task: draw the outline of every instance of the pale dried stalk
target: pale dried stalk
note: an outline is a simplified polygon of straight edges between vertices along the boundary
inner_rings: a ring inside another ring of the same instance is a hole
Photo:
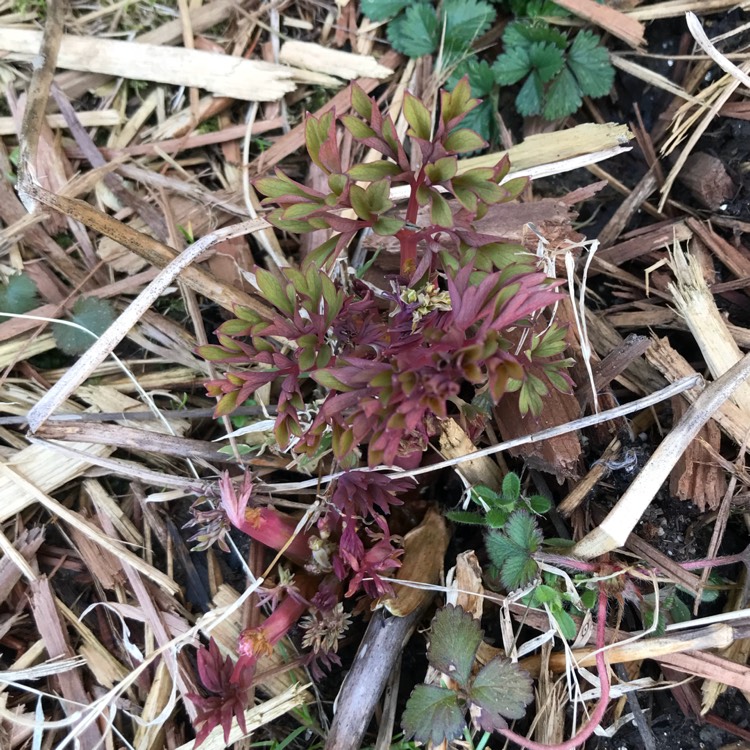
[[[710,372],[714,378],[719,377],[742,358],[742,353],[728,329],[726,324],[704,279],[699,263],[693,255],[686,253],[676,244],[670,258],[670,266],[675,276],[675,282],[669,284],[668,289],[672,293],[677,310],[684,319],[700,348]],[[744,412],[748,422],[747,426],[750,430],[750,384],[745,383],[738,386],[730,399]]]
[[[606,553],[624,545],[627,538],[664,482],[689,443],[694,439],[704,424],[750,375],[750,354],[748,354],[721,377],[706,387],[666,438],[661,443],[641,472],[602,523],[574,546],[572,553],[584,559],[589,559]]]
[[[214,245],[224,240],[245,235],[266,227],[266,222],[262,220],[254,220],[230,226],[216,231],[203,237],[191,245],[165,267],[143,291],[131,303],[116,320],[75,363],[68,371],[40,400],[30,411],[28,416],[29,428],[33,432],[69,397],[113,350],[147,310],[183,270],[187,268]],[[21,185],[19,192],[24,191]]]

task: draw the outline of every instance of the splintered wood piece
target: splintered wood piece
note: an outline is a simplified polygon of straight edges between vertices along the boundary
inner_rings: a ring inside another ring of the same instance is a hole
[[[247,101],[274,101],[295,90],[295,70],[290,67],[198,50],[100,38],[63,35],[57,59],[57,67],[70,70],[180,86],[195,86],[219,95]],[[30,61],[38,54],[43,33],[25,29],[5,27],[0,29],[0,49],[6,51],[4,61]]]
[[[703,205],[712,210],[716,211],[734,195],[736,190],[734,183],[724,164],[718,157],[702,152],[697,152],[689,156],[678,178],[682,183],[686,185],[695,198]]]
[[[45,538],[45,532],[43,527],[37,527],[25,530],[14,540],[13,545],[19,555],[29,563],[34,559],[38,550]],[[16,565],[6,553],[0,560],[0,601],[7,601],[12,589],[21,579],[23,572],[20,566]]]
[[[497,492],[502,488],[503,475],[497,463],[489,457],[485,456],[479,459],[472,459],[462,462],[459,467],[460,472],[471,485],[484,485]],[[446,459],[464,456],[476,451],[476,447],[469,438],[467,434],[456,421],[451,418],[441,421],[439,441],[441,455]]]
[[[450,535],[443,515],[431,507],[421,523],[404,536],[404,553],[401,564],[395,577],[400,580],[422,584],[433,585],[438,583],[442,572],[444,559],[450,539]],[[379,600],[376,607],[385,607],[393,616],[404,617],[423,608],[426,601],[430,601],[433,595],[431,591],[406,585],[393,584],[394,594]]]
[[[695,375],[695,371],[685,359],[671,346],[666,338],[654,339],[652,346],[646,353],[647,360],[666,377],[669,382],[673,382],[687,376]],[[738,445],[743,445],[750,429],[750,423],[741,410],[730,401],[726,401],[712,416],[722,430]],[[700,393],[700,388],[693,388],[684,392],[684,396],[691,404],[697,399]]]
[[[556,426],[568,423],[578,418],[580,414],[579,404],[572,394],[564,394],[550,387],[541,415],[536,416],[529,414],[519,417],[518,397],[515,393],[505,394],[500,405],[493,410],[502,436],[506,441],[524,435],[536,433]],[[582,454],[582,449],[578,436],[574,431],[545,440],[536,442],[528,446],[509,449],[512,455],[522,457],[528,466],[555,475],[558,479],[567,478],[577,479],[580,475],[579,461]]]
[[[621,12],[610,6],[598,4],[595,0],[560,0],[559,5],[574,14],[602,28],[614,36],[620,39],[632,47],[637,48],[645,43],[645,26],[634,18]]]
[[[72,658],[75,654],[68,640],[68,636],[55,603],[55,599],[49,580],[44,576],[30,583],[30,603],[33,616],[49,657],[53,659],[57,657]],[[66,700],[61,702],[63,711],[68,715],[76,713],[80,706],[88,706],[91,702],[91,697],[87,694],[79,670],[71,669],[59,673],[56,677],[62,694]],[[96,747],[103,741],[96,723],[90,723],[79,735],[80,742],[86,747]]]
[[[688,445],[695,437],[706,422],[750,375],[750,354],[747,355],[717,380],[708,385],[661,443],[625,493],[602,523],[574,546],[572,553],[585,559],[589,559],[606,553],[624,545],[629,535]]]
[[[702,352],[707,365],[714,378],[719,377],[742,358],[742,353],[727,328],[724,320],[705,281],[699,263],[693,255],[684,253],[678,244],[673,251],[670,265],[675,276],[675,283],[669,285],[678,312],[682,315]],[[750,422],[750,384],[739,383],[730,398],[742,411]]]
[[[387,78],[393,74],[393,69],[380,64],[371,56],[355,54],[309,42],[290,40],[282,45],[279,56],[279,61],[285,64],[331,75],[349,80],[362,77],[381,79]]]
[[[727,487],[727,479],[725,470],[717,465],[707,445],[718,452],[721,439],[720,429],[715,421],[711,418],[700,431],[697,437],[687,447],[670,476],[670,494],[682,500],[692,501],[701,511],[718,509]],[[687,409],[685,398],[677,397],[671,400],[674,420],[681,419]]]

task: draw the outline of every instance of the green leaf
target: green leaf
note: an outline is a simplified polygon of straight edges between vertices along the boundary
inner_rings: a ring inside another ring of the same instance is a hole
[[[430,112],[420,100],[408,92],[404,95],[403,110],[404,116],[410,126],[409,135],[429,142],[431,135],[431,119]]]
[[[686,622],[692,619],[692,615],[690,610],[678,595],[674,595],[671,599],[669,607],[669,611],[675,622]]]
[[[311,378],[319,384],[333,391],[346,392],[352,390],[352,388],[341,381],[329,370],[317,370],[311,374]]]
[[[400,173],[401,171],[397,164],[390,161],[382,160],[374,162],[359,164],[354,166],[347,171],[347,175],[354,180],[359,181],[373,181],[381,179],[388,176],[393,176]]]
[[[358,218],[365,221],[369,221],[372,218],[368,198],[364,188],[358,185],[352,185],[349,192],[349,196],[351,204]]]
[[[425,165],[425,172],[433,185],[452,179],[457,174],[457,160],[454,156],[439,158],[434,162]]]
[[[436,190],[431,190],[431,220],[433,224],[442,227],[453,227],[453,218],[450,206],[446,199]]]
[[[569,613],[561,607],[551,608],[551,613],[558,625],[563,636],[567,640],[574,640],[577,634],[577,628],[575,622]]]
[[[402,716],[401,724],[407,738],[413,738],[422,743],[432,742],[436,744],[461,737],[466,726],[464,711],[459,704],[458,697],[455,692],[447,688],[430,685],[417,685],[409,698]]]
[[[519,114],[526,117],[540,114],[542,110],[543,96],[543,86],[538,74],[534,71],[527,79],[518,94],[515,100],[516,108]]]
[[[569,50],[567,64],[577,80],[583,94],[592,97],[599,97],[608,94],[612,87],[614,80],[614,69],[610,62],[608,50],[599,44],[600,40],[598,36],[588,31],[581,31],[576,36]]]
[[[491,93],[495,85],[495,76],[492,67],[484,60],[479,60],[476,56],[472,56],[460,62],[456,67],[449,78],[447,84],[448,90],[452,90],[461,78],[467,75],[473,97],[486,97]]]
[[[470,678],[472,665],[478,648],[482,640],[482,631],[477,621],[460,607],[448,605],[436,613],[432,623],[429,648],[427,656],[430,665],[454,680],[462,687],[466,687]]]
[[[279,280],[271,273],[265,269],[258,267],[256,269],[256,282],[264,298],[280,310],[291,316],[294,312],[294,305],[289,299]]]
[[[551,83],[546,91],[546,102],[542,112],[544,119],[553,120],[567,116],[577,111],[582,102],[580,89],[576,80],[568,67],[564,68]]]
[[[455,523],[460,523],[472,525],[485,525],[485,517],[480,513],[468,511],[447,511],[445,515],[447,519]]]
[[[373,103],[371,98],[367,94],[360,86],[355,83],[351,85],[351,97],[352,109],[361,117],[368,121],[371,121]]]
[[[473,131],[466,128],[460,128],[451,132],[444,141],[444,147],[450,152],[459,153],[464,153],[476,150],[482,148],[487,145],[480,135]]]
[[[491,562],[500,569],[502,585],[509,590],[515,590],[533,581],[539,569],[532,555],[539,549],[543,539],[541,532],[538,528],[535,519],[527,511],[519,509],[511,514],[502,530],[494,530],[489,532],[486,539],[486,548]]]
[[[444,0],[442,8],[442,15],[445,25],[445,37],[443,53],[444,65],[448,66],[467,54],[467,50],[474,41],[489,29],[496,16],[496,12],[492,6],[482,0]]]
[[[386,216],[379,216],[372,225],[372,229],[375,234],[381,236],[390,236],[394,235],[402,229],[405,224],[404,220]]]
[[[93,343],[96,338],[106,331],[114,321],[116,317],[113,307],[107,300],[91,297],[78,299],[73,307],[72,322],[88,330],[83,330],[58,323],[52,325],[52,331],[58,348],[67,355],[74,356],[83,354]]]
[[[497,657],[485,665],[477,675],[472,684],[469,693],[471,704],[471,714],[475,722],[485,731],[493,732],[507,727],[506,719],[520,719],[524,717],[527,707],[534,698],[531,678],[528,673],[508,660]]]
[[[506,43],[506,51],[495,60],[492,67],[497,83],[501,85],[511,85],[518,82],[532,70],[532,64],[530,58],[528,48],[521,46],[508,47]]]
[[[564,61],[562,51],[551,42],[533,42],[528,50],[529,60],[532,66],[537,72],[542,82],[545,83],[549,81],[562,69]]]
[[[387,36],[394,49],[410,57],[415,58],[435,52],[440,36],[438,26],[438,18],[434,7],[430,3],[418,2],[406,8],[405,12],[389,23],[387,31]]]
[[[362,13],[373,21],[384,21],[399,13],[410,4],[411,0],[360,0],[359,7]]]
[[[366,197],[369,208],[372,213],[379,214],[383,213],[393,207],[393,202],[389,199],[390,183],[387,179],[382,179],[371,183],[365,190]]]
[[[0,286],[0,311],[17,314],[23,314],[39,306],[38,289],[34,281],[24,273],[9,276],[6,286]]]
[[[519,476],[513,472],[509,472],[503,479],[502,486],[502,492],[504,497],[516,501],[520,496],[521,485]]]
[[[534,495],[527,498],[527,502],[532,511],[538,515],[543,515],[551,510],[552,504],[546,497],[539,495]]]
[[[497,529],[503,527],[507,522],[508,514],[505,510],[498,508],[491,508],[486,515],[486,524],[488,527]]]
[[[344,126],[352,135],[355,139],[365,139],[375,137],[377,136],[376,132],[366,123],[361,120],[360,118],[353,115],[345,115],[340,118]]]

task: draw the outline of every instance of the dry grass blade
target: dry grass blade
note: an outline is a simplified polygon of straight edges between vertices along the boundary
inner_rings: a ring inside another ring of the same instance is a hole
[[[645,43],[645,26],[637,20],[609,6],[599,4],[592,0],[560,0],[558,4],[574,14],[590,22],[599,26],[636,49]]]
[[[197,260],[214,245],[221,241],[245,235],[266,227],[266,222],[261,220],[253,220],[218,230],[198,240],[164,268],[160,273],[138,296],[119,317],[112,326],[99,337],[92,346],[42,398],[30,411],[28,416],[29,426],[32,432],[44,422],[107,357],[153,303],[185,268]]]

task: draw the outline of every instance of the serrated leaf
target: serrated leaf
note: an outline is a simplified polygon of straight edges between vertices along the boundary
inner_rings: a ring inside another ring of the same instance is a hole
[[[528,55],[531,66],[536,70],[542,82],[545,83],[551,80],[562,68],[564,62],[562,51],[551,42],[534,42],[528,49]]]
[[[52,331],[58,348],[67,355],[74,356],[80,355],[92,345],[96,338],[106,331],[116,318],[113,306],[106,300],[92,297],[78,299],[73,308],[72,321],[86,330],[58,323],[52,325]]]
[[[360,0],[359,6],[362,13],[373,21],[383,21],[394,16],[400,12],[410,4],[411,0]]]
[[[598,36],[588,31],[581,31],[576,36],[569,50],[567,64],[577,80],[583,94],[588,96],[595,97],[605,96],[611,90],[614,80],[614,68],[610,62],[608,50],[599,44],[600,40]]]
[[[436,50],[439,38],[438,21],[437,15],[434,7],[428,3],[421,2],[408,6],[404,12],[388,24],[387,35],[389,40],[394,49],[410,57],[414,58],[433,53]]]
[[[492,6],[482,0],[444,0],[442,10],[442,16],[445,20],[445,37],[443,53],[445,65],[449,65],[467,54],[467,48],[480,36],[488,30],[495,18],[496,12]]]
[[[448,90],[452,90],[461,78],[467,76],[471,88],[472,96],[481,98],[485,97],[491,93],[495,84],[495,76],[492,68],[485,60],[479,60],[476,56],[472,56],[460,62],[456,67],[449,78],[447,84]]]
[[[485,731],[493,732],[507,727],[506,719],[520,719],[524,717],[526,708],[534,698],[531,677],[516,664],[498,657],[487,663],[478,673],[471,686],[469,693],[472,719]]]
[[[519,476],[513,472],[509,472],[503,479],[502,486],[502,492],[504,497],[516,501],[520,496],[521,485]]]
[[[501,572],[501,580],[505,589],[514,590],[532,582],[538,573],[538,567],[532,555],[539,549],[543,539],[534,519],[526,510],[516,510],[509,517],[502,530],[494,530],[489,532],[486,539],[486,547],[490,560]]]
[[[427,654],[430,665],[447,675],[464,688],[468,683],[476,652],[482,640],[482,631],[477,621],[460,607],[448,605],[436,613],[432,623],[429,648]]]
[[[500,55],[493,64],[492,69],[498,84],[503,85],[511,85],[516,83],[532,71],[532,66],[528,49],[523,46],[506,47],[507,51]]]
[[[409,698],[402,716],[401,724],[407,738],[415,738],[418,742],[439,744],[445,741],[460,738],[466,725],[464,711],[459,704],[457,694],[450,689],[431,685],[417,685]]]
[[[669,606],[669,610],[675,622],[686,622],[692,619],[691,611],[678,595],[674,595]]]
[[[523,116],[532,116],[540,114],[542,110],[543,96],[543,85],[537,73],[533,72],[525,81],[515,100],[516,108],[519,114]]]
[[[507,25],[503,33],[503,45],[506,50],[521,47],[526,47],[535,42],[550,42],[562,50],[566,48],[568,41],[567,36],[546,24],[528,21],[517,21]]]
[[[542,112],[544,119],[553,120],[568,116],[578,110],[582,102],[580,89],[577,82],[570,70],[566,65],[550,84],[546,92],[546,101]]]
[[[23,314],[39,306],[38,289],[34,281],[24,273],[9,276],[6,286],[0,286],[0,311],[17,314]]]

